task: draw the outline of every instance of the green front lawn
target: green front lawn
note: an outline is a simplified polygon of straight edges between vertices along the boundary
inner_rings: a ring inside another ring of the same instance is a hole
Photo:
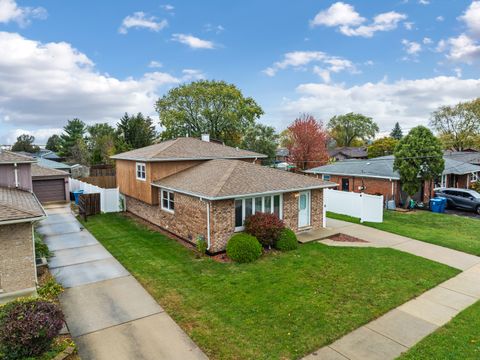
[[[84,225],[145,287],[174,319],[212,359],[296,359],[329,343],[458,273],[458,271],[443,265],[391,249],[357,248],[335,248],[316,243],[307,244],[292,252],[270,254],[251,264],[218,263],[208,258],[197,259],[192,251],[163,235],[153,231],[120,214],[106,214],[90,217]]]
[[[466,360],[476,360],[480,359],[480,303],[479,301],[459,314],[454,319],[420,342],[398,359],[405,360],[419,360],[424,359],[453,360],[459,359]]]
[[[384,219],[383,223],[373,223],[365,222],[364,225],[419,240],[480,256],[480,220],[476,219],[452,215],[442,214],[418,210],[420,211],[408,212],[384,211]],[[343,215],[332,213],[327,213],[328,217],[355,223],[359,223],[359,219]]]

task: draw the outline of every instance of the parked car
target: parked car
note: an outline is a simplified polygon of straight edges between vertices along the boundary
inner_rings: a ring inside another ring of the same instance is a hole
[[[457,208],[461,209],[474,211],[480,214],[480,193],[473,190],[466,189],[448,188],[434,188],[435,196],[439,196],[447,198],[447,206],[451,208]]]

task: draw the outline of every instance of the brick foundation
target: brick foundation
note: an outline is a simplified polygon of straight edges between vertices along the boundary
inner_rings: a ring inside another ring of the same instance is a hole
[[[22,223],[0,226],[0,287],[4,293],[28,289],[36,287],[36,270],[33,245],[32,232],[32,224],[28,222]]]

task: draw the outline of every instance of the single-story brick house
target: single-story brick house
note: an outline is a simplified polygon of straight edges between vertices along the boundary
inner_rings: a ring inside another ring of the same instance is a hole
[[[395,200],[397,204],[402,204],[407,200],[407,196],[401,189],[400,174],[393,169],[394,157],[390,155],[381,157],[364,160],[349,160],[341,161],[304,171],[312,176],[337,183],[339,190],[355,192],[362,192],[373,195],[383,195],[385,200]],[[434,187],[449,187],[468,188],[472,182],[480,176],[480,166],[458,161],[446,156],[444,156],[445,167],[441,178],[431,183],[425,183],[414,197],[418,201],[428,202],[433,193]]]
[[[194,138],[179,138],[113,156],[116,162],[117,174],[117,183],[126,201],[126,210],[190,242],[195,242],[199,236],[207,240],[209,253],[216,253],[225,250],[226,243],[235,231],[242,231],[245,217],[258,211],[275,213],[291,228],[296,231],[321,228],[323,223],[323,188],[335,187],[335,184],[310,177],[261,166],[256,163],[266,155],[264,155]]]

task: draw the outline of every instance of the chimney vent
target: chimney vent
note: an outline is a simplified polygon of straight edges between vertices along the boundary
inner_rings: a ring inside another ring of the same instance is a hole
[[[210,142],[210,135],[208,134],[202,134],[201,136],[201,140],[206,142]]]

